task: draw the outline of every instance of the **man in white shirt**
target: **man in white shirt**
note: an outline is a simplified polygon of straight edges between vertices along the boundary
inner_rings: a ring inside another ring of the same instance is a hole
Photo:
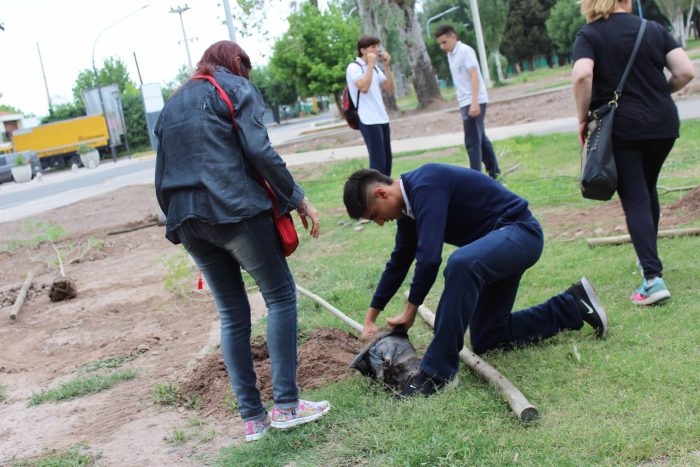
[[[382,89],[388,92],[394,92],[394,79],[390,64],[390,55],[385,51],[380,51],[380,38],[373,36],[362,36],[357,43],[358,56],[355,61],[349,64],[346,70],[346,79],[350,96],[358,111],[360,122],[360,129],[368,149],[371,168],[375,169],[388,176],[391,172],[392,160],[389,120],[382,98]],[[385,73],[375,65],[378,58],[382,60]]]
[[[465,144],[472,169],[480,171],[483,160],[488,176],[496,179],[500,173],[494,149],[485,132],[484,121],[488,98],[476,55],[472,48],[458,40],[456,33],[453,27],[449,25],[442,25],[437,28],[435,36],[441,48],[447,55],[451,74],[457,93],[457,97],[463,122],[465,137]]]

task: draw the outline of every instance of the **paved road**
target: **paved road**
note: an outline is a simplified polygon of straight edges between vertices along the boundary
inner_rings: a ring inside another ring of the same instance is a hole
[[[155,159],[152,154],[139,159],[121,160],[116,164],[104,160],[96,169],[80,169],[74,173],[68,171],[47,175],[40,181],[34,180],[24,184],[7,183],[0,185],[0,222],[10,221],[65,205],[128,185],[153,183]],[[489,128],[488,133],[491,140],[498,140],[520,135],[535,134],[545,134],[576,131],[577,122],[574,117],[515,125]],[[367,151],[364,145],[293,154],[282,155],[289,166],[354,158],[367,158]],[[463,144],[463,132],[428,136],[392,141],[392,148],[396,153],[400,152],[453,146]],[[700,98],[679,101],[677,105],[682,119],[700,119]],[[281,125],[282,130],[271,128],[271,134],[283,131],[270,139],[280,140],[310,127],[309,122],[295,122],[286,127]],[[322,121],[325,117],[317,117],[318,122]]]

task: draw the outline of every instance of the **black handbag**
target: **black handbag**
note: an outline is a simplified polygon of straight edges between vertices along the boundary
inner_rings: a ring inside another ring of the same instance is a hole
[[[581,153],[581,175],[580,186],[583,198],[606,201],[611,199],[617,188],[617,173],[613,151],[613,140],[612,136],[615,112],[627,77],[637,54],[646,27],[647,21],[643,19],[638,32],[632,53],[611,101],[589,112],[589,130],[587,139]]]

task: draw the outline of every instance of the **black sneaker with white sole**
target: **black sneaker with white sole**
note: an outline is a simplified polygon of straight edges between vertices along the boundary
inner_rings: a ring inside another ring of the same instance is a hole
[[[567,292],[571,293],[575,299],[583,321],[592,326],[596,331],[597,337],[602,338],[607,334],[608,328],[608,319],[601,302],[595,290],[589,280],[584,275],[581,280],[567,289]]]
[[[446,384],[446,382],[441,380],[429,377],[426,373],[421,370],[407,381],[401,388],[397,396],[400,399],[420,395],[427,397],[436,393],[442,389]]]

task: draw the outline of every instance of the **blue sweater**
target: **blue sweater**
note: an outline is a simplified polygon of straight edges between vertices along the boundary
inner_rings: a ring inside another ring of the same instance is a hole
[[[382,310],[397,291],[403,282],[415,258],[416,265],[408,302],[417,305],[422,304],[435,280],[441,264],[443,242],[460,247],[469,244],[507,223],[531,217],[527,201],[511,192],[494,180],[475,170],[454,166],[434,163],[428,164],[400,176],[415,220],[405,214],[398,220],[395,247],[382,275],[371,303],[372,307]]]

